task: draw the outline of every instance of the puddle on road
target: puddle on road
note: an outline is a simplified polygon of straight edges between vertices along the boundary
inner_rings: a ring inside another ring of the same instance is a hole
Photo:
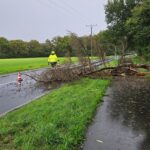
[[[146,79],[138,79],[128,78],[126,79],[120,79],[113,82],[112,86],[108,89],[107,94],[104,98],[104,103],[99,108],[95,119],[93,123],[89,128],[87,134],[87,138],[84,144],[84,150],[141,150],[150,150],[150,80]]]
[[[58,87],[58,85],[41,84],[37,83],[36,82],[36,81],[28,77],[24,76],[23,77],[24,79],[20,86],[17,82],[13,82],[2,86],[0,86],[0,115],[17,107],[24,104],[32,101],[32,100],[37,98],[45,94],[46,92]]]

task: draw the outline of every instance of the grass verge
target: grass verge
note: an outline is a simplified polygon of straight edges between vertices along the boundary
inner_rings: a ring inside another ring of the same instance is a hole
[[[0,119],[0,149],[17,150],[23,149],[24,150],[71,150],[78,149],[84,138],[86,129],[88,124],[91,120],[98,104],[101,102],[103,95],[109,83],[109,80],[94,79],[90,79],[87,78],[68,84],[64,86],[58,90],[53,91],[53,92],[19,109],[9,113],[5,116]]]
[[[139,56],[137,56],[133,58],[133,62],[136,64],[148,64],[149,65],[150,64],[150,60],[148,60],[148,61],[143,58]],[[146,69],[141,68],[137,69],[141,72],[150,72]],[[150,75],[148,74],[145,76],[148,78],[150,78]]]
[[[0,74],[5,74],[19,71],[28,70],[36,69],[44,67],[48,67],[48,64],[47,59],[49,59],[45,57],[43,58],[24,58],[8,59],[0,59]],[[60,58],[59,59],[59,63],[61,64],[65,62],[66,60],[67,59],[62,57]],[[73,57],[72,56],[72,60],[73,62],[77,61],[77,58]]]

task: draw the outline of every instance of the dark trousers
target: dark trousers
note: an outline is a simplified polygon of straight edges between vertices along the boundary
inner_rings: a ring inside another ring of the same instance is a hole
[[[50,65],[53,67],[55,67],[57,63],[58,62],[48,62],[48,65],[52,64]]]

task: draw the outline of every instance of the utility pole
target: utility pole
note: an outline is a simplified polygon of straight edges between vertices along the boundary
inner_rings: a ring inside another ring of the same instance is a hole
[[[92,41],[93,37],[92,38],[93,34],[93,27],[97,26],[97,24],[95,25],[90,24],[92,25],[86,25],[86,27],[90,27],[91,32],[90,36],[91,40],[91,57],[93,54],[93,39]]]

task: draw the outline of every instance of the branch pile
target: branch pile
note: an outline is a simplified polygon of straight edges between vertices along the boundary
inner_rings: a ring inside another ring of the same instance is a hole
[[[93,63],[87,64],[82,65],[84,64],[72,65],[58,66],[54,68],[49,69],[41,74],[41,78],[40,76],[39,81],[46,82],[66,82],[75,80],[80,78],[81,77],[82,77],[89,73],[93,72],[98,69],[99,63],[97,62]]]
[[[100,66],[105,62],[103,61],[95,61],[95,62],[88,64],[83,65],[83,64],[70,65],[66,65],[58,66],[54,68],[51,68],[41,74],[42,75],[36,76],[32,76],[32,79],[34,79],[39,82],[51,83],[54,82],[67,82],[75,80],[85,76],[88,77],[105,77],[106,75],[109,76],[144,76],[149,74],[150,76],[150,65],[142,64],[136,65],[131,63],[127,63],[120,65],[119,65],[116,67],[105,67],[101,68]],[[146,72],[142,72],[138,69],[146,69]],[[109,61],[108,59],[107,61]]]
[[[150,66],[148,65],[142,64],[138,65],[127,63],[125,64],[123,64],[116,67],[111,71],[111,74],[114,76],[125,76],[125,75],[129,76],[133,75],[132,76],[134,75],[139,76],[144,76],[148,74],[150,74]],[[145,69],[147,70],[146,72],[142,72],[138,69]]]

